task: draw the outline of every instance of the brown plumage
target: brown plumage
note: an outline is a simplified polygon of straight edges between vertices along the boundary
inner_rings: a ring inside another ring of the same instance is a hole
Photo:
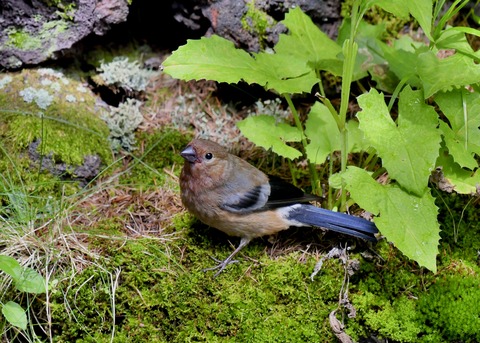
[[[181,197],[184,207],[204,223],[220,230],[231,236],[241,237],[240,246],[227,258],[212,270],[218,269],[216,276],[231,262],[234,255],[254,238],[273,234],[293,226],[319,226],[366,239],[375,240],[374,235],[377,231],[374,224],[365,220],[347,215],[326,210],[302,203],[314,200],[318,197],[306,194],[299,189],[277,178],[270,177],[240,158],[231,154],[224,148],[216,143],[201,139],[195,139],[180,153],[185,160],[180,179]]]

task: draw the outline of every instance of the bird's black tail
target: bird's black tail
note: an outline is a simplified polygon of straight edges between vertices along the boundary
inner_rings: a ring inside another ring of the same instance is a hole
[[[337,232],[372,241],[377,241],[375,234],[379,233],[374,223],[362,218],[357,217],[316,207],[312,205],[303,204],[298,206],[297,206],[288,213],[288,219],[293,220],[308,225],[326,228]]]

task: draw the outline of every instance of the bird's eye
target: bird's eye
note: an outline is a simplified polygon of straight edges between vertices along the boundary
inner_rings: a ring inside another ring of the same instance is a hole
[[[206,153],[205,156],[206,159],[209,160],[213,158],[213,154],[211,153]]]

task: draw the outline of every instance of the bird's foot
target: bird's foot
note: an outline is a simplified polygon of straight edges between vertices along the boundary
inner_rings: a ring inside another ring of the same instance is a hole
[[[218,263],[217,265],[209,268],[203,269],[203,272],[218,270],[214,275],[214,279],[215,278],[230,264],[240,262],[237,260],[232,260],[230,256],[226,259],[224,260],[220,260],[214,257],[210,256],[214,261]]]

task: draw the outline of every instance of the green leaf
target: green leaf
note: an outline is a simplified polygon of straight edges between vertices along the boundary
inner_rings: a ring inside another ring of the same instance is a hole
[[[444,191],[450,192],[454,191],[461,194],[468,194],[472,195],[477,193],[477,188],[480,184],[480,169],[477,169],[475,173],[471,171],[461,168],[459,164],[454,162],[453,157],[444,151],[437,160],[437,166],[441,167],[441,171],[438,173],[436,182],[439,188]]]
[[[386,11],[389,12],[402,19],[408,19],[409,15],[409,10],[407,2],[401,1],[382,0],[378,0],[374,3]]]
[[[46,292],[46,282],[44,278],[36,271],[30,268],[24,268],[19,278],[14,280],[15,282],[15,287],[20,291],[37,294],[44,293]]]
[[[275,51],[291,59],[295,59],[308,62],[314,68],[318,70],[327,70],[336,75],[342,75],[342,61],[338,59],[338,55],[342,52],[342,47],[332,40],[313,23],[310,17],[303,13],[299,7],[289,10],[282,22],[289,30],[289,34],[284,34],[280,35],[278,43],[275,47]]]
[[[418,73],[424,88],[424,95],[425,99],[440,91],[446,91],[472,84],[478,84],[480,79],[480,64],[477,64],[468,56],[458,53],[443,59],[438,58],[432,51],[419,54]]]
[[[404,0],[408,7],[410,13],[417,21],[422,28],[426,36],[433,41],[431,33],[433,13],[432,6],[433,3],[432,0]]]
[[[310,141],[306,148],[306,154],[311,163],[318,164],[324,163],[328,155],[333,152],[341,149],[340,134],[337,124],[332,115],[326,106],[317,102],[312,107],[308,115],[308,118],[305,124],[305,133]]]
[[[287,55],[263,53],[251,55],[240,49],[236,49],[232,42],[218,36],[203,37],[199,40],[188,40],[187,44],[178,48],[163,64],[164,72],[176,78],[187,80],[193,79],[197,80],[204,79],[236,84],[242,80],[249,84],[256,83],[268,89],[273,89],[279,93],[295,93],[310,92],[313,85],[318,82],[314,70],[307,65],[307,61],[293,58]]]
[[[306,61],[295,59],[285,55],[279,54],[262,53],[255,55],[256,61],[257,75],[264,74],[264,83],[260,80],[258,83],[256,79],[244,80],[249,83],[257,83],[263,86],[267,89],[272,89],[281,94],[288,93],[295,93],[310,92],[314,84],[319,81],[316,76],[314,70],[306,66]]]
[[[297,142],[301,141],[302,133],[297,128],[284,123],[275,124],[275,117],[264,115],[260,115],[258,116],[251,116],[237,123],[237,124],[243,135],[258,146],[260,146],[268,150],[269,149],[281,156],[292,160],[301,156],[302,156],[302,153],[296,149],[287,145],[286,142]]]
[[[438,208],[434,205],[435,200],[428,191],[421,196],[416,196],[407,192],[396,185],[383,185],[376,183],[366,171],[350,165],[343,174],[336,174],[331,177],[331,182],[339,184],[343,179],[346,188],[350,193],[352,198],[363,208],[377,216],[374,221],[380,232],[404,254],[430,270],[436,273],[436,257],[438,253],[439,235],[439,225],[437,221]]]
[[[436,128],[438,124],[437,114],[433,108],[425,104],[420,91],[413,91],[407,86],[400,94],[398,125],[391,118],[382,94],[373,89],[367,94],[358,97],[358,102],[362,110],[357,116],[360,122],[360,129],[365,133],[365,137],[377,151],[382,160],[383,165],[388,171],[390,177],[398,181],[401,186],[419,196],[425,193],[431,171],[434,167],[440,146],[441,139],[440,134]]]
[[[203,37],[199,40],[188,40],[186,45],[180,47],[168,58],[163,62],[164,72],[176,78],[187,80],[195,79],[197,80],[202,79],[215,80],[221,82],[236,83],[243,79],[252,79],[258,77],[255,65],[255,59],[243,50],[235,48],[233,43],[218,36],[214,35],[210,37]],[[265,79],[261,81],[265,84]]]
[[[23,269],[21,265],[18,262],[18,261],[11,257],[3,255],[0,255],[0,270],[1,270],[12,277],[13,279],[17,279],[20,278]]]
[[[26,331],[27,325],[27,317],[25,312],[23,308],[18,304],[12,301],[8,301],[7,303],[2,306],[2,313],[5,317],[8,322],[12,325],[20,328]]]
[[[440,122],[440,128],[443,133],[446,146],[456,162],[462,167],[473,169],[478,167],[478,163],[474,157],[474,154],[480,155],[480,131],[479,127],[480,119],[480,95],[477,93],[471,93],[466,90],[456,90],[451,92],[439,93],[435,96],[435,101],[441,110],[448,119],[450,126],[444,122]]]
[[[460,27],[451,27],[442,31],[440,36],[435,43],[436,49],[454,49],[473,58],[477,55],[477,59],[480,52],[475,53],[467,39],[464,30]],[[471,29],[479,33],[480,31]],[[463,29],[468,29],[467,27]]]
[[[414,87],[421,87],[422,84],[417,74],[418,56],[418,51],[422,51],[428,49],[425,47],[420,47],[416,49],[413,49],[414,41],[409,37],[403,35],[400,39],[395,41],[392,47],[384,43],[378,43],[382,49],[384,57],[388,63],[388,68],[397,76],[399,80],[405,80],[410,85]]]
[[[328,156],[333,152],[341,150],[341,138],[339,129],[332,115],[325,105],[317,102],[312,107],[308,115],[308,118],[305,124],[305,134],[310,141],[306,148],[306,154],[311,163],[318,164],[324,163]],[[366,150],[367,146],[362,132],[358,127],[358,122],[354,120],[349,120],[347,124],[348,143],[347,152],[357,152]]]

